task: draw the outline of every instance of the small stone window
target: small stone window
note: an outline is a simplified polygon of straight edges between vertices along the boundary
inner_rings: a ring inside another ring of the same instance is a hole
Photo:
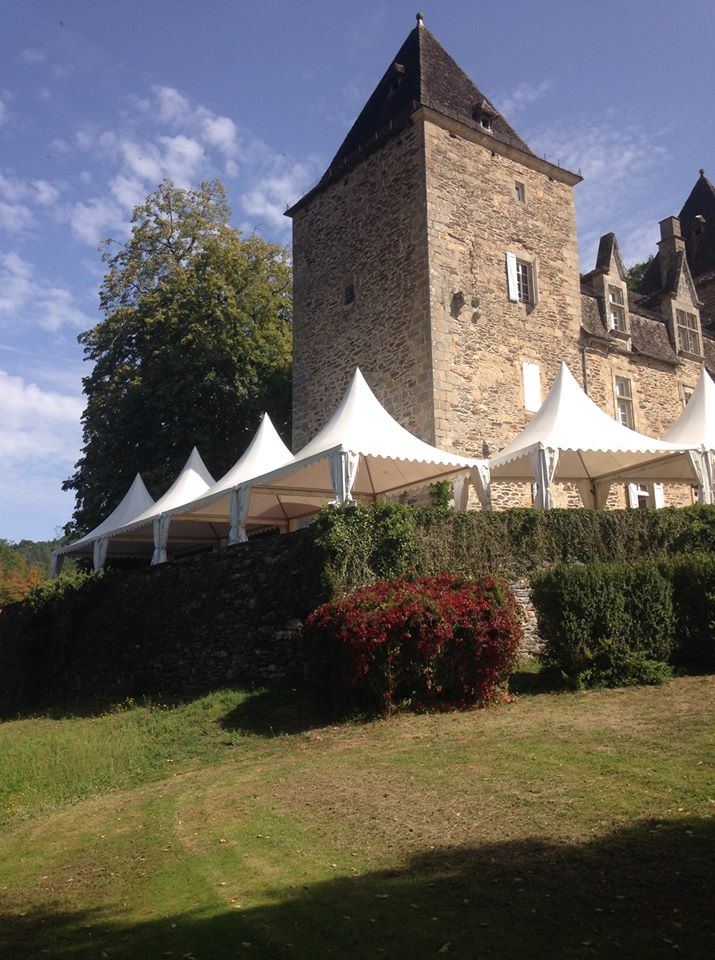
[[[694,391],[694,387],[681,383],[679,384],[680,397],[682,405],[685,409]]]
[[[520,302],[533,307],[538,301],[538,291],[536,275],[536,264],[529,261],[520,259],[513,253],[507,253],[506,258],[508,293],[509,299],[514,302]]]
[[[528,304],[532,303],[532,297],[533,283],[531,273],[531,266],[524,261],[518,260],[516,265],[518,300],[523,303]]]
[[[608,317],[610,329],[623,333],[627,332],[626,312],[625,308],[624,295],[622,288],[612,285],[608,285]]]
[[[350,305],[354,303],[356,299],[355,289],[353,284],[348,284],[344,289],[344,305]]]
[[[635,424],[633,400],[632,385],[630,379],[623,377],[616,376],[614,383],[616,406],[617,418],[622,425],[635,430]]]
[[[678,347],[679,351],[693,354],[700,355],[701,351],[700,346],[700,337],[697,316],[680,309],[676,309],[676,332]]]
[[[515,196],[517,201],[521,203],[525,203],[525,186],[522,182],[516,181],[515,184]]]

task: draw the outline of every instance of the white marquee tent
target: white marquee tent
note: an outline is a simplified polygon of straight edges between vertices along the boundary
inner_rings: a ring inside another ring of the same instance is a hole
[[[650,481],[698,482],[699,455],[690,443],[673,443],[648,437],[619,424],[598,407],[580,387],[563,361],[557,377],[540,409],[520,434],[489,462],[491,480],[537,482],[536,506],[546,508],[553,506],[552,482],[572,482],[577,485],[585,504],[596,507],[604,507],[611,483],[619,479],[638,483]]]
[[[206,540],[213,539],[206,527],[210,527],[214,531],[220,531],[230,544],[245,540],[245,530],[239,529],[238,516],[241,508],[242,492],[246,483],[255,477],[275,469],[291,461],[292,453],[280,438],[268,415],[264,414],[259,428],[245,452],[223,477],[198,498],[176,511],[172,524],[177,523],[191,527],[195,537],[203,534]]]
[[[486,462],[464,457],[441,450],[419,439],[402,427],[382,406],[370,389],[360,370],[356,369],[351,382],[335,412],[319,433],[287,463],[246,483],[237,502],[236,525],[243,538],[248,520],[294,525],[303,518],[315,513],[325,501],[348,502],[356,498],[371,501],[450,477],[459,478],[457,497],[460,506],[466,505],[467,481],[471,480],[484,503],[488,507],[488,478]]]
[[[56,576],[60,571],[64,557],[70,554],[93,555],[95,569],[100,569],[103,565],[107,550],[109,532],[130,522],[152,507],[154,502],[147,490],[140,475],[138,473],[127,492],[118,505],[106,519],[82,538],[58,550],[53,552],[51,576]]]
[[[711,504],[715,496],[713,472],[713,460],[715,456],[715,383],[704,368],[698,382],[684,410],[676,421],[663,435],[663,440],[696,448],[699,452],[698,462],[699,466],[698,475],[699,499],[701,503]]]
[[[133,520],[115,528],[107,533],[110,552],[122,555],[140,555],[146,552],[149,545],[153,543],[152,564],[164,562],[167,558],[167,541],[172,515],[179,508],[204,494],[215,482],[205,465],[197,449],[193,448],[189,457],[177,478],[165,493],[152,505]]]

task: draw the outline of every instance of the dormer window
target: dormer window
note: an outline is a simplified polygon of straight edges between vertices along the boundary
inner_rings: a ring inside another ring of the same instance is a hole
[[[391,96],[395,94],[402,84],[405,69],[404,65],[397,62],[393,62],[391,74],[388,81],[387,90],[387,97]]]
[[[696,315],[680,309],[676,309],[676,333],[678,349],[682,352],[698,355],[701,354],[699,325]]]
[[[622,288],[608,284],[608,316],[609,328],[620,333],[627,333],[627,325],[624,293]]]
[[[475,105],[472,111],[472,115],[474,119],[483,129],[491,132],[493,119],[497,114],[485,99]]]

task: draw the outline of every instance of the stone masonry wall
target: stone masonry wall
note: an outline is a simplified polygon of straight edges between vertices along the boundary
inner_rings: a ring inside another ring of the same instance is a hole
[[[222,552],[150,568],[110,573],[80,600],[70,597],[46,624],[33,622],[31,632],[22,629],[22,604],[13,605],[0,612],[0,711],[5,713],[28,706],[115,691],[128,695],[199,690],[251,679],[271,679],[302,674],[302,663],[296,646],[301,621],[322,601],[318,563],[312,563],[312,540],[308,531],[256,540]]]
[[[641,356],[624,353],[614,353],[607,356],[594,352],[587,352],[588,392],[592,399],[611,416],[617,419],[614,383],[615,376],[629,378],[632,387],[635,427],[637,431],[656,438],[660,437],[682,412],[683,404],[681,386],[694,387],[700,375],[700,363],[683,357],[675,370],[672,365]],[[692,487],[688,484],[665,484],[665,501],[667,506],[685,506],[693,503]],[[609,499],[609,506],[623,506],[627,505],[624,484],[613,486],[620,494],[616,503]]]
[[[525,411],[522,381],[522,360],[540,364],[543,397],[554,380],[563,359],[578,377],[581,307],[573,187],[427,120],[424,124],[427,186],[427,224],[430,268],[430,303],[434,364],[436,443],[470,455],[481,456],[484,441],[494,454],[517,435],[532,415]],[[532,307],[508,300],[506,252],[533,263],[538,273],[539,302]],[[516,199],[516,181],[525,186],[525,202]]]
[[[295,450],[306,442],[330,417],[358,364],[380,401],[406,428],[431,441],[433,434],[431,355],[428,320],[427,257],[425,234],[424,157],[421,128],[410,126],[362,161],[344,177],[321,190],[293,214],[294,294],[293,437]],[[344,304],[346,286],[354,286],[355,302]]]

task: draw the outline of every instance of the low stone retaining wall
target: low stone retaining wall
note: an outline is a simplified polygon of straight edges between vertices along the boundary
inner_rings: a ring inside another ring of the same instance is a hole
[[[5,715],[53,703],[115,693],[122,696],[197,691],[240,681],[300,677],[303,669],[300,648],[301,622],[325,597],[321,581],[321,564],[310,530],[287,535],[260,539],[230,548],[221,554],[210,554],[146,569],[112,572],[61,599],[39,617],[30,615],[21,603],[0,610],[0,714]],[[527,579],[511,582],[524,623],[524,651],[534,655],[541,648]]]
[[[542,649],[543,642],[538,632],[538,628],[536,612],[531,596],[531,589],[528,579],[523,578],[508,583],[516,598],[524,632],[522,647],[522,652],[534,656],[538,655]]]
[[[109,573],[87,595],[68,599],[66,616],[60,611],[47,622],[28,621],[20,603],[5,609],[0,616],[0,710],[4,712],[115,690],[127,695],[204,689],[247,679],[263,679],[300,675],[302,666],[296,645],[300,624],[307,614],[322,601],[318,563],[312,561],[313,541],[305,532],[239,544],[220,554],[209,554],[148,569]]]

